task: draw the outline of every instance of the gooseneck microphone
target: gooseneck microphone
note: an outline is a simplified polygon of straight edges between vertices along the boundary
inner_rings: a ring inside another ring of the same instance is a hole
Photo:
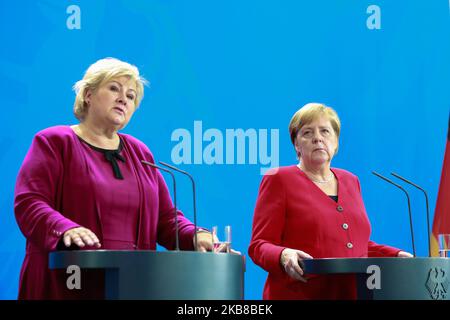
[[[195,183],[193,178],[191,174],[174,166],[161,161],[159,161],[160,164],[172,169],[185,175],[188,176],[191,181],[192,185],[193,195],[193,207],[194,227],[194,231],[195,229],[194,236],[194,250],[197,251],[197,223],[196,202],[196,192]]]
[[[413,229],[412,216],[410,202],[410,198],[408,192],[401,186],[397,184],[391,180],[385,177],[374,171],[372,171],[373,174],[391,184],[397,187],[402,190],[405,194],[407,198],[408,208],[409,217],[410,223],[410,228],[412,244],[413,252],[413,256],[416,257],[416,252],[415,248],[414,235]]]
[[[427,192],[421,187],[407,179],[393,172],[390,174],[415,187],[422,191],[424,194],[426,202],[426,210],[427,224],[428,244],[429,253],[429,257],[431,257],[431,253],[430,236],[430,232],[429,213],[429,204]]]
[[[174,174],[171,171],[161,167],[153,163],[143,160],[140,161],[144,164],[168,173],[171,175],[173,183],[173,190],[174,202],[175,222],[176,235],[175,238],[175,250],[177,251],[181,250],[179,248],[179,236],[178,215],[177,209],[176,194],[176,183]]]

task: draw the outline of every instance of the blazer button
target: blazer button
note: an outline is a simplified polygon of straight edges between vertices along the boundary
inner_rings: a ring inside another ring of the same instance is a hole
[[[342,206],[340,205],[339,204],[336,208],[338,212],[342,212],[344,210]]]
[[[342,226],[343,229],[346,230],[349,228],[348,224],[346,223],[345,222]]]
[[[351,249],[352,247],[353,249],[353,244],[349,242],[348,244],[347,242],[347,248]]]

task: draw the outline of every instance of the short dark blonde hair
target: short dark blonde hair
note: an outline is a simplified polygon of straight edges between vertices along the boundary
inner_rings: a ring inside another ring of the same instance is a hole
[[[144,94],[144,87],[148,82],[140,75],[137,67],[126,62],[124,62],[115,58],[105,58],[99,60],[90,66],[86,71],[82,80],[76,82],[73,88],[76,93],[76,96],[74,106],[74,113],[77,119],[83,121],[87,112],[87,105],[85,101],[85,97],[87,90],[95,91],[103,84],[111,80],[124,76],[128,77],[135,82],[136,86],[135,108],[138,108]]]
[[[289,131],[292,144],[295,145],[296,138],[298,133],[302,128],[304,126],[312,122],[321,116],[325,116],[329,120],[334,131],[338,139],[339,139],[341,124],[340,120],[335,110],[323,104],[319,103],[308,103],[298,110],[293,116],[289,124]]]

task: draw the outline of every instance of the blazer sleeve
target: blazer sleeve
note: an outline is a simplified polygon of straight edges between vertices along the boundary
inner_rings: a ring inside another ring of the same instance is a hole
[[[284,272],[280,263],[280,256],[285,247],[281,245],[283,232],[285,224],[286,196],[283,184],[280,178],[279,174],[268,174],[263,177],[260,187],[254,213],[252,236],[248,251],[249,255],[254,262],[265,270],[271,273],[282,273]]]
[[[403,250],[397,248],[385,245],[378,244],[372,241],[369,241],[368,246],[368,256],[371,257],[396,257],[398,253]]]
[[[14,209],[16,220],[25,238],[39,248],[48,251],[55,250],[64,232],[79,225],[65,217],[59,212],[55,210],[59,185],[62,178],[62,173],[63,169],[61,151],[42,134],[37,134],[34,138],[30,148],[19,171],[15,186]]]

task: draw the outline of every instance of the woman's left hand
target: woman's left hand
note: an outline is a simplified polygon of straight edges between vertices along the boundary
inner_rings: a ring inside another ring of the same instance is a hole
[[[404,258],[412,258],[414,257],[411,253],[403,251],[399,251],[401,252],[398,252],[397,257]]]
[[[212,251],[213,245],[213,243],[212,234],[208,232],[204,231],[199,231],[201,232],[197,232],[197,251],[203,252]],[[216,238],[214,242],[219,242]],[[194,246],[195,244],[195,237],[194,239]]]
[[[214,251],[213,250],[213,244],[214,243],[212,242],[218,243],[219,241],[217,237],[215,237],[214,241],[213,241],[211,232],[201,231],[197,233],[197,251],[202,252]],[[238,251],[234,250],[230,248],[230,253],[238,254],[242,254]],[[224,246],[223,250],[224,252],[226,248]],[[216,251],[220,253],[221,250]],[[194,246],[195,244],[195,240],[193,240],[194,242]]]

